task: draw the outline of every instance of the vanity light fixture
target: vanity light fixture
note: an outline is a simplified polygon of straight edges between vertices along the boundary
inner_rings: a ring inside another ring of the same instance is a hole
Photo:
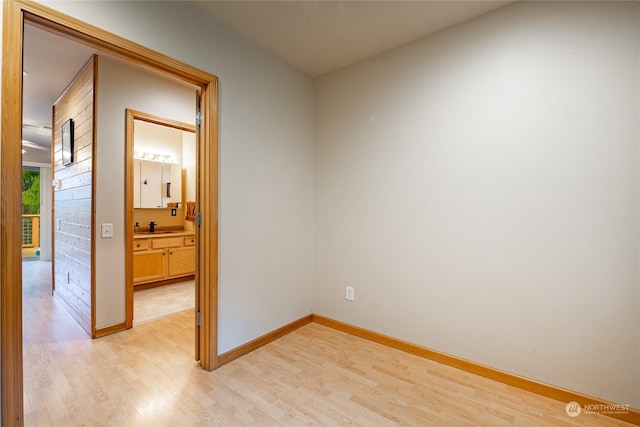
[[[173,163],[173,157],[168,155],[151,153],[143,152],[139,151],[135,151],[134,154],[135,158],[138,159],[154,161],[164,163]]]

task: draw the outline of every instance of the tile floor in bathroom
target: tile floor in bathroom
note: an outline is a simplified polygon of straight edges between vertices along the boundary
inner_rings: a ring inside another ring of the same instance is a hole
[[[134,292],[134,325],[157,319],[186,310],[195,308],[195,284],[194,280],[188,281]]]

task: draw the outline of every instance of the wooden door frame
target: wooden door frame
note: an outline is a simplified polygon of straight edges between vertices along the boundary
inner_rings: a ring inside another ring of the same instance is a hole
[[[199,87],[199,102],[202,118],[198,134],[200,141],[198,151],[200,188],[198,194],[202,221],[196,232],[200,243],[197,272],[202,285],[198,297],[200,304],[200,364],[203,369],[212,370],[217,367],[218,257],[218,86],[217,77],[40,4],[27,0],[9,0],[3,2],[2,83],[0,131],[0,374],[1,425],[24,426],[23,391],[21,229],[21,188],[22,84],[23,29],[25,21],[91,47],[105,53],[168,75]]]

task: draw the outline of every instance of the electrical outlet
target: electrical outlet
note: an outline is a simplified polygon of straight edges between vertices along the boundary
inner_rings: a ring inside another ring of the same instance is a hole
[[[345,295],[346,300],[350,301],[354,301],[354,287],[350,286],[346,286],[346,297]]]

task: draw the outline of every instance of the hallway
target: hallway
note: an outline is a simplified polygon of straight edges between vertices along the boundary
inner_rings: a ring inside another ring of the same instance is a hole
[[[23,308],[25,415],[26,425],[37,426],[103,425],[110,426],[167,425],[191,425],[169,420],[185,419],[177,408],[167,404],[183,394],[190,394],[184,388],[191,375],[199,376],[206,375],[193,359],[194,335],[192,310],[140,325],[130,330],[95,340],[91,339],[56,300],[51,297],[50,262],[29,261],[23,263]]]

